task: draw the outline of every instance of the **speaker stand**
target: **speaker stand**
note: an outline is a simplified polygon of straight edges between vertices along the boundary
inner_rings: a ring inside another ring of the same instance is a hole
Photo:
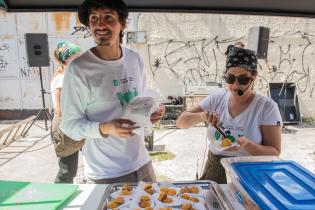
[[[23,136],[24,137],[28,132],[32,126],[32,125],[36,125],[36,126],[41,128],[47,131],[48,131],[48,126],[47,121],[50,120],[51,120],[51,115],[48,109],[47,107],[46,109],[45,98],[45,94],[47,93],[44,88],[43,86],[42,71],[41,67],[39,67],[39,72],[40,80],[41,90],[42,104],[43,108],[37,113],[36,117],[30,125],[26,130]],[[45,115],[44,116],[45,128],[44,128],[40,126],[35,124],[35,121],[40,119],[41,114]]]

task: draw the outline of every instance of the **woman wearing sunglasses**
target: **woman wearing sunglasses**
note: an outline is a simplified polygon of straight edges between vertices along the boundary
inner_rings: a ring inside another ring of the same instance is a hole
[[[207,129],[207,134],[209,145],[208,157],[201,179],[212,180],[218,183],[226,183],[225,171],[220,163],[220,159],[224,157],[233,156],[270,155],[279,156],[281,149],[281,128],[282,122],[280,113],[277,105],[271,98],[260,95],[253,91],[253,85],[257,77],[257,58],[255,53],[251,50],[229,46],[226,53],[227,54],[226,67],[223,76],[227,90],[215,92],[210,94],[198,105],[182,113],[178,119],[176,125],[180,128],[189,128],[201,122],[208,122],[211,126]],[[220,143],[226,136],[233,144],[233,146],[223,150]]]

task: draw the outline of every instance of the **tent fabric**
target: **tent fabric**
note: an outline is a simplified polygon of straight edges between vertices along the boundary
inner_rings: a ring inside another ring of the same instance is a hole
[[[130,9],[131,12],[190,12],[194,13],[198,12],[207,13],[234,14],[250,14],[265,15],[288,16],[315,17],[315,5],[313,0],[267,0],[193,0],[195,1],[187,0],[180,0],[182,1],[174,0],[125,0],[125,2]],[[7,0],[0,0],[0,4],[5,2],[8,12],[30,12],[41,11],[39,12],[48,11],[76,11],[79,6],[84,0]]]

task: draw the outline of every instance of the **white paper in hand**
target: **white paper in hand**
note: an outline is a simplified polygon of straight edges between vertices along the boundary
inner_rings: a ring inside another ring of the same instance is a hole
[[[152,124],[150,120],[150,118],[151,114],[157,110],[158,110],[159,106],[159,94],[152,90],[146,90],[144,94],[135,98],[126,106],[125,113],[122,118],[128,119],[134,121],[136,126],[139,126],[143,129],[135,129],[134,132],[135,134],[140,135],[143,130],[145,130],[149,133],[151,133],[152,129]]]

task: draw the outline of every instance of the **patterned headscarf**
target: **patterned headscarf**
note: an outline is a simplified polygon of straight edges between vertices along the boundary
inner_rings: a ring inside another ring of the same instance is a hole
[[[70,42],[64,41],[60,42],[59,42],[55,51],[56,58],[64,64],[74,55],[81,51],[80,47]]]
[[[254,74],[258,73],[257,72],[257,57],[255,52],[251,50],[242,48],[239,48],[232,45],[229,45],[225,54],[227,55],[226,66],[226,70],[231,67],[240,67],[245,68]]]

